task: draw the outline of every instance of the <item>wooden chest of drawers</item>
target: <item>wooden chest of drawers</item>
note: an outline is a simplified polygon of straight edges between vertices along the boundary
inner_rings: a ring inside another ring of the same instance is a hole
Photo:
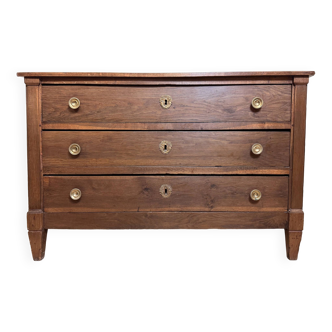
[[[247,73],[140,74],[98,73],[17,73],[24,77],[27,88],[27,114],[29,211],[27,217],[30,243],[34,260],[44,259],[47,229],[111,229],[188,228],[200,229],[213,228],[285,228],[287,255],[288,259],[297,259],[303,228],[302,200],[303,196],[305,130],[307,84],[314,72],[253,72]]]

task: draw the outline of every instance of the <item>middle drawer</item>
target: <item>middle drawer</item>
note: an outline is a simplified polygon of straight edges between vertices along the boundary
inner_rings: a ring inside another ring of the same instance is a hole
[[[100,131],[96,132],[86,131],[43,131],[43,168],[44,174],[86,174],[88,169],[89,174],[98,174],[111,166],[183,166],[190,167],[219,166],[252,167],[289,167],[290,132],[266,131],[157,131]]]

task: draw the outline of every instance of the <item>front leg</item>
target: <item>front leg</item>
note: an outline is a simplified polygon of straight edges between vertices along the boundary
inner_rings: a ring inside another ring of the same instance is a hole
[[[287,255],[288,259],[293,260],[297,260],[300,244],[302,238],[302,234],[304,219],[304,214],[302,210],[294,209],[289,211],[289,218],[288,227],[285,231],[286,247]]]
[[[27,213],[27,225],[29,232],[28,232],[30,243],[33,259],[37,261],[44,259],[46,242],[47,233],[47,229],[44,229],[43,215],[43,211],[39,210],[32,210]]]
[[[285,229],[286,247],[287,254],[287,258],[290,260],[297,260],[298,256],[299,249],[302,236],[302,231],[291,231],[287,229]]]
[[[29,231],[28,233],[30,242],[31,250],[33,258],[35,261],[39,261],[43,259],[45,255],[45,251],[47,234],[47,229],[44,229],[40,231]]]

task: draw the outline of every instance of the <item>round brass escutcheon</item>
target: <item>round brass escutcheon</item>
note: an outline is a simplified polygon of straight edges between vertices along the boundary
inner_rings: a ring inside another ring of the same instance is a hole
[[[171,104],[172,104],[172,100],[171,96],[167,95],[163,95],[165,96],[160,97],[160,103],[163,108],[166,109],[170,108]]]
[[[159,147],[160,151],[164,154],[168,154],[172,148],[172,143],[170,141],[164,140],[160,142]]]
[[[75,143],[74,143],[69,146],[69,150],[70,154],[75,155],[73,156],[78,155],[79,155],[81,151],[81,148],[79,144]]]
[[[77,110],[80,106],[80,100],[78,98],[74,97],[72,97],[71,99],[70,97],[69,103],[69,107],[75,110],[76,108]]]
[[[259,97],[255,97],[254,99],[253,97],[252,104],[251,102],[253,108],[258,109],[262,108],[263,104],[263,99]]]
[[[78,200],[80,199],[82,194],[81,193],[80,189],[76,188],[75,188],[71,190],[70,193],[70,198],[73,200]]]
[[[256,155],[260,155],[263,151],[263,146],[261,144],[257,143],[253,144],[251,149],[252,153]]]
[[[170,197],[170,196],[172,192],[172,187],[170,185],[164,184],[160,187],[159,191],[162,197],[166,198]]]
[[[260,191],[257,189],[255,189],[251,191],[250,196],[253,201],[257,201],[261,199],[262,195]]]

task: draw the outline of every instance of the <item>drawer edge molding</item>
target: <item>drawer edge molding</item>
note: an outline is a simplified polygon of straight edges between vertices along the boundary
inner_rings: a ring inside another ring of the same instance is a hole
[[[288,212],[110,212],[102,213],[96,212],[92,213],[76,212],[62,212],[58,213],[44,213],[45,225],[46,229],[285,229],[288,225]]]
[[[184,123],[186,122],[172,123],[168,122],[162,123],[144,122],[133,122],[129,123],[127,122],[119,123],[121,122],[105,123],[42,123],[42,130],[193,130],[197,131],[204,130],[291,130],[291,122],[246,122],[198,122]]]
[[[251,167],[221,167],[213,166],[209,167],[207,166],[203,167],[169,166],[120,166],[98,167],[92,167],[80,168],[79,174],[75,168],[71,169],[67,168],[50,166],[44,166],[43,173],[45,175],[118,175],[122,174],[143,175],[214,175],[269,175],[289,175],[290,171],[289,167],[282,168],[266,167],[257,168]]]

